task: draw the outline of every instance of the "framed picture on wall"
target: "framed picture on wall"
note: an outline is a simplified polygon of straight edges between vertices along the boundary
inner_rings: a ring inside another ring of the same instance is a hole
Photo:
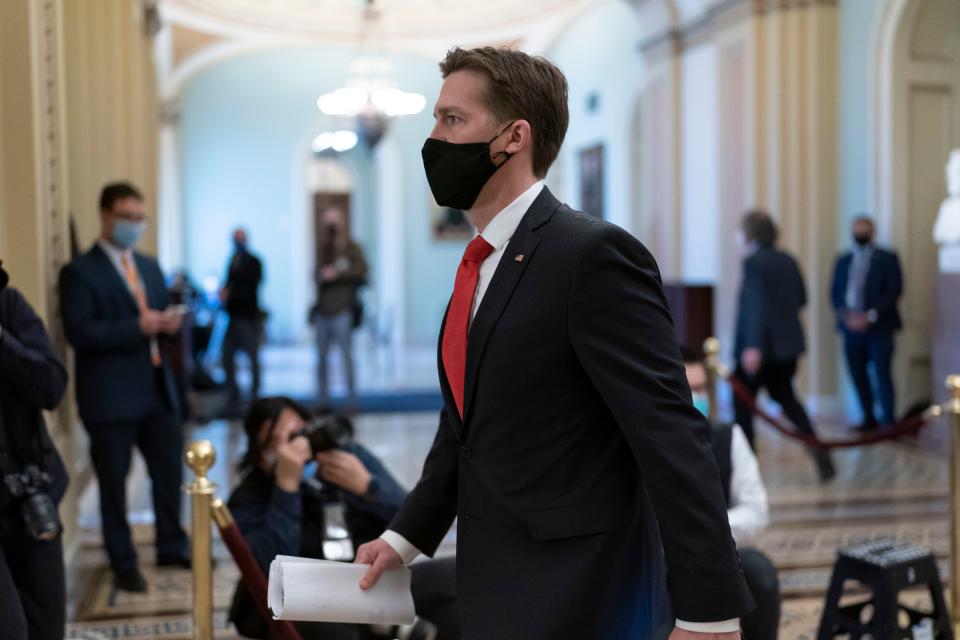
[[[432,237],[434,241],[469,241],[474,237],[475,231],[468,219],[465,212],[461,210],[437,205],[430,196]]]
[[[603,170],[604,151],[602,143],[585,149],[579,152],[580,172],[580,202],[581,208],[584,212],[597,217],[605,218],[603,195]]]

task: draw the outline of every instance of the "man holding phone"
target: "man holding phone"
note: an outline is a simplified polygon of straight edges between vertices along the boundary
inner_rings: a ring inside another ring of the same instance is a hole
[[[190,567],[186,535],[180,525],[180,494],[183,441],[177,395],[171,368],[160,346],[162,341],[180,330],[183,311],[171,307],[163,276],[156,259],[133,251],[148,223],[142,195],[129,183],[107,184],[100,197],[101,235],[92,248],[62,269],[59,286],[65,334],[76,353],[75,378],[80,416],[90,436],[90,450],[99,485],[103,533],[116,588],[136,592],[146,591],[146,582],[137,568],[137,557],[127,520],[125,486],[134,444],[140,449],[150,474],[156,522],[157,562],[159,566]]]

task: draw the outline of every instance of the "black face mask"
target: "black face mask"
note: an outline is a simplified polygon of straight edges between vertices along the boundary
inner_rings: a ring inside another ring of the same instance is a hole
[[[432,192],[438,205],[468,211],[474,204],[482,189],[493,175],[513,155],[503,151],[493,155],[506,155],[507,159],[499,165],[494,163],[491,156],[490,144],[510,128],[512,122],[488,142],[464,143],[452,143],[430,138],[426,140],[422,150],[422,155],[426,176]]]
[[[872,239],[871,235],[863,234],[853,234],[853,240],[858,246],[863,247],[871,243]]]
[[[9,281],[9,276],[6,271],[2,267],[2,261],[0,261],[0,290],[3,290],[8,285]]]

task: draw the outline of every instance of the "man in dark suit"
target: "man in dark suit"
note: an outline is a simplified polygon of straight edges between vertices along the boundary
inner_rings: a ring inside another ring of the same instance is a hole
[[[761,388],[766,388],[770,396],[781,405],[784,413],[801,433],[816,435],[810,420],[794,391],[793,382],[799,358],[805,351],[805,341],[799,314],[808,301],[800,268],[794,258],[776,247],[777,227],[766,211],[756,210],[745,214],[741,225],[742,241],[747,255],[744,259],[736,327],[735,352],[737,362],[736,377],[745,384],[755,396]],[[749,404],[735,396],[736,420],[753,446],[754,441],[753,416]],[[811,448],[821,481],[829,481],[836,473],[827,451]]]
[[[873,430],[879,425],[874,412],[874,395],[867,367],[872,364],[877,381],[877,395],[880,401],[882,425],[892,425],[895,421],[895,395],[891,371],[894,348],[894,334],[903,326],[897,305],[902,292],[902,275],[899,260],[896,254],[873,245],[875,230],[873,220],[862,215],[853,222],[852,233],[854,244],[853,250],[839,257],[835,265],[831,290],[831,301],[837,316],[837,324],[844,338],[845,354],[864,417],[860,430]]]
[[[262,262],[249,251],[246,230],[236,229],[233,236],[235,250],[228,267],[226,283],[221,293],[225,308],[229,316],[229,323],[223,346],[223,363],[228,392],[228,406],[235,407],[240,401],[240,392],[236,379],[235,357],[238,352],[243,352],[249,358],[252,376],[251,397],[255,399],[259,396],[260,380],[259,347],[261,336],[261,313],[258,297],[258,291],[262,278]]]
[[[7,273],[0,267],[0,474],[25,474],[32,468],[49,475],[41,481],[41,493],[48,496],[51,509],[63,498],[68,482],[66,469],[50,439],[41,409],[54,410],[59,404],[67,387],[67,372],[54,351],[42,322],[20,292],[7,286]],[[35,640],[63,639],[65,630],[66,606],[65,576],[61,536],[54,533],[53,521],[48,535],[38,537],[27,530],[24,521],[25,500],[11,496],[5,482],[0,488],[0,619],[3,628],[2,637]]]
[[[710,451],[708,422],[693,408],[655,260],[637,240],[621,229],[561,204],[541,182],[561,145],[568,124],[567,81],[552,63],[515,51],[487,48],[450,51],[441,66],[445,81],[435,108],[436,126],[422,149],[427,178],[438,204],[466,210],[481,234],[467,246],[441,333],[438,363],[445,406],[421,479],[381,539],[360,547],[357,561],[372,564],[360,585],[370,589],[383,570],[434,552],[456,515],[459,614],[464,640],[622,639],[647,637],[663,625],[674,639],[738,639],[738,618],[751,610],[753,602],[739,567],[727,520],[718,469]]]
[[[93,247],[61,270],[60,279],[61,308],[66,336],[76,353],[76,388],[80,416],[89,434],[91,455],[99,484],[103,533],[116,587],[129,591],[145,591],[146,584],[137,567],[137,557],[126,516],[125,482],[130,468],[132,447],[136,444],[144,458],[151,478],[156,525],[157,562],[161,566],[189,566],[186,535],[180,525],[180,496],[183,439],[179,424],[177,398],[172,373],[158,342],[168,335],[179,331],[182,313],[168,307],[168,293],[157,260],[133,251],[146,225],[143,198],[135,188],[125,182],[107,185],[100,194],[101,235]]]

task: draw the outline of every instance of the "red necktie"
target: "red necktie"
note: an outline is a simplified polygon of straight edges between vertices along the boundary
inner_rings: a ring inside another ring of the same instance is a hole
[[[461,418],[463,413],[467,340],[470,318],[481,264],[493,252],[494,248],[479,235],[468,244],[456,275],[455,285],[444,330],[441,353],[444,369]]]

